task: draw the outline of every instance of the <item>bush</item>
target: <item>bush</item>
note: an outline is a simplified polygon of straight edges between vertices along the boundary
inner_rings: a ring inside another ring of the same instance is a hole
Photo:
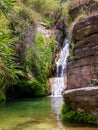
[[[3,91],[0,90],[0,101],[2,101],[6,100],[5,93],[4,95]]]
[[[46,94],[46,86],[43,85],[45,84],[42,84],[37,81],[33,79],[34,80],[28,81],[29,80],[24,80],[16,82],[15,82],[11,84],[7,87],[7,96],[12,98],[19,97],[25,97],[23,98],[28,97],[34,97],[45,96]]]
[[[38,17],[37,13],[32,10],[28,7],[24,6],[26,5],[21,4],[15,11],[13,11],[10,17],[10,22],[9,26],[12,31],[12,37],[14,37],[15,41],[16,45],[15,43],[15,48],[17,52],[17,59],[18,65],[23,67],[24,68],[23,64],[24,65],[25,54],[26,46],[27,44],[31,44],[33,46],[34,37],[36,33],[36,29],[37,15]]]
[[[31,25],[34,30],[35,33],[35,30],[37,19],[36,19],[38,15],[34,11],[27,7],[22,4],[20,5],[22,6],[16,7],[18,8],[14,11],[12,13],[10,17],[10,25],[9,25],[11,30],[14,32],[12,33],[16,35],[12,35],[15,37],[16,41],[20,42],[22,42],[20,41],[25,39],[27,35],[26,35],[28,31],[29,29],[30,31]]]
[[[63,121],[64,122],[68,121],[72,122],[76,122],[90,124],[97,124],[97,120],[94,115],[93,115],[90,113],[77,111],[71,108],[69,105],[65,104],[64,104],[62,108],[62,113],[61,117]]]
[[[49,70],[51,66],[52,58],[52,52],[54,48],[55,44],[55,42],[53,38],[48,39],[48,42],[43,35],[38,35],[35,39],[35,45],[34,47],[28,46],[27,50],[25,56],[26,54],[25,63],[27,73],[30,73],[32,77],[34,77],[41,83],[47,84],[47,77],[49,73]]]
[[[14,0],[1,0],[0,3],[0,53],[0,86],[4,89],[6,90],[7,97],[18,97],[41,96],[46,94],[47,92],[47,79],[49,72],[49,70],[51,66],[52,52],[54,48],[54,39],[52,38],[47,40],[44,36],[40,35],[38,35],[35,39],[36,31],[36,25],[40,20],[41,16],[48,20],[48,16],[50,21],[47,22],[47,24],[51,24],[52,19],[51,21],[50,17],[52,17],[53,13],[58,7],[58,2],[54,0],[21,0],[16,0],[16,4]]]
[[[69,1],[69,6],[68,4],[69,9],[72,9],[76,7],[81,5],[82,4],[88,0],[75,0],[73,1]]]
[[[57,9],[59,5],[59,1],[53,0],[24,0],[24,2],[27,6],[30,5],[32,9],[39,13],[43,16],[51,17]]]
[[[17,70],[16,67],[17,66],[15,60],[16,51],[14,45],[14,39],[11,38],[11,31],[8,27],[9,22],[7,18],[6,18],[2,12],[0,12],[0,17],[1,15],[0,20],[0,86],[1,88],[5,88],[9,83],[11,80],[15,80],[18,79],[17,73],[18,74],[21,72]]]

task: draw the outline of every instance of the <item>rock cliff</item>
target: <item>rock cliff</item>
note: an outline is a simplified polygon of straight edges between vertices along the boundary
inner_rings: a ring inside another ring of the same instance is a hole
[[[96,12],[98,9],[98,4],[93,1],[89,0],[89,3],[83,3],[86,5],[82,8],[87,11],[89,8],[92,13],[93,14],[89,15],[81,20],[76,22],[74,25],[72,32],[72,37],[74,45],[73,54],[73,60],[68,63],[67,68],[67,91],[66,89],[64,93],[64,97],[65,103],[66,103],[71,106],[74,110],[78,111],[87,112],[93,114],[98,120],[98,107],[97,103],[98,95],[98,54],[98,14],[96,14]],[[69,12],[73,20],[79,15],[81,8],[77,7],[74,9],[73,9]],[[76,11],[77,9],[79,13],[77,14],[75,13]],[[86,7],[90,7],[88,8],[86,10]],[[95,10],[95,14],[94,12]]]
[[[89,12],[89,14],[97,12],[98,8],[98,3],[97,5],[95,0],[83,0],[83,3],[82,1],[80,5],[80,2],[78,2],[76,7],[71,9],[69,12],[70,15],[73,21],[78,15],[81,15],[84,11],[87,15]],[[78,5],[78,3],[79,3],[79,4]]]
[[[76,23],[73,29],[73,40],[75,45],[74,50],[74,54],[73,59],[72,61],[68,63],[68,69],[67,74],[68,78],[67,89],[72,89],[82,87],[89,86],[93,86],[94,84],[95,79],[98,79],[98,15],[94,15],[84,19],[83,21]]]

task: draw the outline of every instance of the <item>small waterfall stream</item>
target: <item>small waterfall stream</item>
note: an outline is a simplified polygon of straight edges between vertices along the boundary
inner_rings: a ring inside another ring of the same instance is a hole
[[[69,55],[69,41],[68,37],[66,37],[63,43],[63,44],[59,57],[58,61],[56,63],[56,77],[54,79],[52,86],[51,96],[54,97],[62,97],[62,93],[63,91],[66,87],[65,81],[66,79],[66,69],[67,59]]]

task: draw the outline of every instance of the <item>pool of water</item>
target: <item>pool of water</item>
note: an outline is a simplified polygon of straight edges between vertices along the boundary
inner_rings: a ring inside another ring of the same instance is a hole
[[[65,126],[61,123],[60,116],[60,112],[61,106],[63,103],[63,99],[61,98],[48,98],[48,97],[46,98],[28,99],[21,99],[15,100],[5,103],[1,103],[0,106],[0,130],[98,130],[98,128],[89,126],[82,126],[74,125],[74,126],[71,124],[66,124]]]

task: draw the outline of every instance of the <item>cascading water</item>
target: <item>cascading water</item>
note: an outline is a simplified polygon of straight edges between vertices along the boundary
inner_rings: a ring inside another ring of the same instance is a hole
[[[57,69],[56,70],[56,77],[54,79],[52,86],[51,96],[54,97],[61,97],[62,95],[63,90],[66,88],[65,81],[66,77],[65,79],[66,75],[66,69],[67,59],[69,55],[69,41],[68,37],[66,37],[63,43],[63,44],[60,54],[59,58],[56,64]]]

